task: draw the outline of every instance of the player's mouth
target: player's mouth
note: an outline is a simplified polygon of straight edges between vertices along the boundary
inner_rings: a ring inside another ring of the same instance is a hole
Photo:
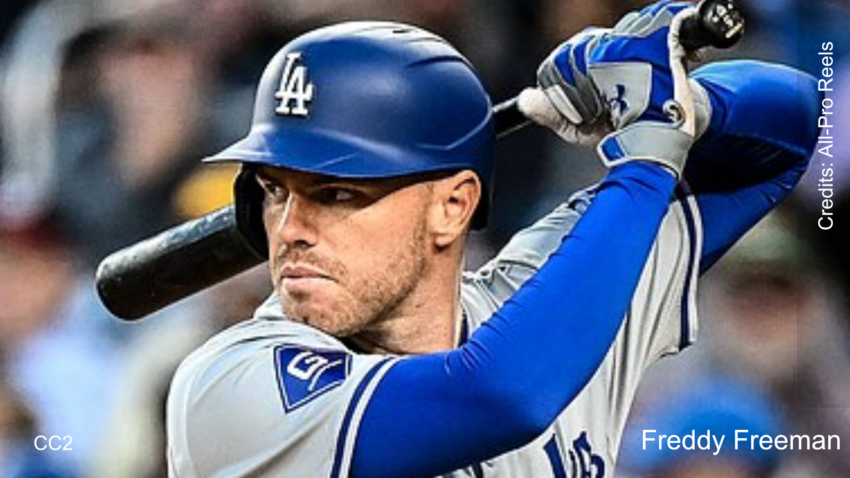
[[[281,269],[279,275],[281,287],[290,295],[301,293],[306,293],[315,288],[329,283],[332,279],[328,274],[321,270],[307,265],[291,264],[286,264]]]

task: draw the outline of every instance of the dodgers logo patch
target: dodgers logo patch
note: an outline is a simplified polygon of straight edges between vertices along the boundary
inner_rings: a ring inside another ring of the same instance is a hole
[[[340,385],[349,376],[351,356],[347,353],[339,351],[316,350],[295,346],[285,345],[276,347],[274,351],[276,372],[280,392],[285,411],[289,412],[315,399],[325,393]]]

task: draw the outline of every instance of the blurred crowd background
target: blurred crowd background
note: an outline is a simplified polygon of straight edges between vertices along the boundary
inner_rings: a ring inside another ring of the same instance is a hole
[[[534,82],[536,66],[556,44],[589,25],[610,26],[625,12],[649,2],[635,0],[4,0],[0,6],[0,478],[164,478],[163,402],[176,363],[215,331],[247,317],[271,289],[263,266],[137,323],[122,323],[101,307],[93,286],[95,266],[107,253],[230,202],[233,168],[201,166],[199,161],[248,131],[255,85],[267,60],[284,42],[313,27],[348,19],[391,19],[411,22],[442,34],[466,54],[479,70],[495,103],[507,99]],[[794,196],[750,234],[703,278],[700,293],[701,330],[698,345],[652,369],[640,393],[624,443],[619,473],[633,478],[845,478],[850,476],[850,324],[848,313],[850,191],[850,31],[843,20],[850,14],[850,0],[741,0],[749,20],[746,39],[732,52],[711,52],[709,60],[732,56],[764,59],[792,65],[820,76],[820,43],[835,43],[834,121],[835,229],[823,232],[816,227],[821,211],[820,164],[809,173]],[[568,146],[541,128],[527,128],[499,142],[494,213],[490,230],[474,235],[468,266],[474,267],[498,250],[510,235],[604,173],[589,150]],[[841,435],[844,450],[831,452],[745,451],[721,455],[642,451],[638,434],[645,428],[679,433],[747,429],[758,434]],[[37,435],[72,437],[71,451],[36,451],[33,441]]]

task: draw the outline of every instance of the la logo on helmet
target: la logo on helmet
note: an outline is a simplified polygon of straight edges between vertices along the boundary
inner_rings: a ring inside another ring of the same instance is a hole
[[[308,114],[307,103],[313,99],[314,89],[314,85],[306,80],[307,70],[306,66],[299,64],[301,60],[301,52],[293,52],[286,55],[286,61],[278,90],[275,94],[275,98],[280,100],[278,107],[274,110],[279,114],[289,116],[297,116],[306,117]]]

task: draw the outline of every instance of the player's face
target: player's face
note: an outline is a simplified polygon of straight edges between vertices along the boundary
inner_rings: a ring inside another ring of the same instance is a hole
[[[269,245],[270,268],[274,285],[281,297],[285,314],[291,319],[308,324],[338,337],[345,337],[361,332],[377,322],[390,319],[412,305],[410,298],[428,266],[431,247],[427,239],[426,214],[432,192],[428,182],[417,182],[410,179],[370,180],[347,180],[274,168],[261,168],[257,179],[265,191],[264,219]]]

